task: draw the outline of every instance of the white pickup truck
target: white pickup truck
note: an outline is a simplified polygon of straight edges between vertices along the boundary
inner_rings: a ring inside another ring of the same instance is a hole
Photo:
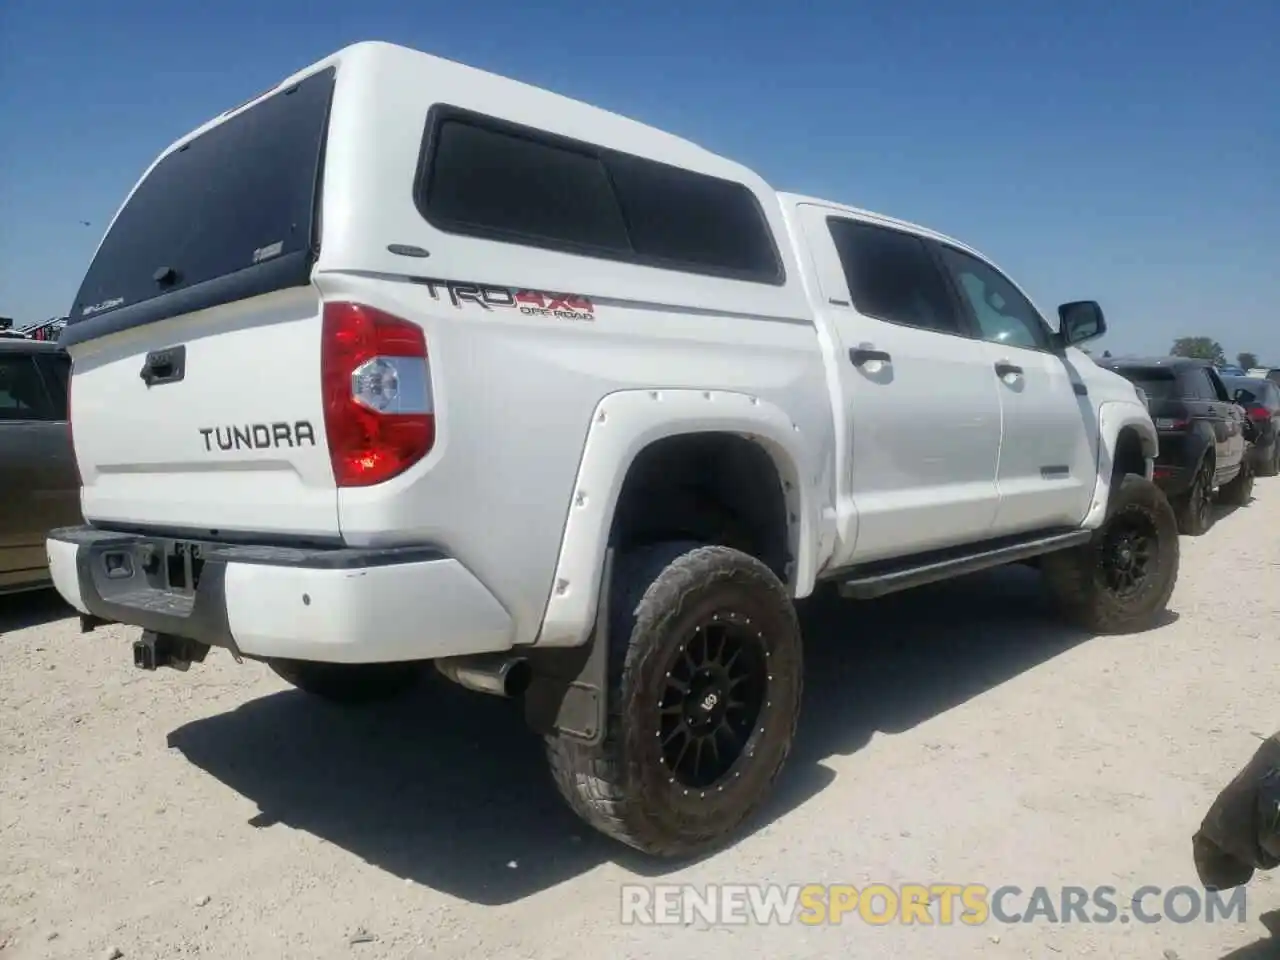
[[[1168,602],[1180,559],[1173,511],[1149,479],[1158,436],[1132,384],[1098,367],[1074,345],[1104,333],[1103,312],[1090,300],[1060,306],[1054,327],[990,259],[926,228],[823,200],[777,193],[751,170],[674,136],[546,91],[395,45],[362,43],[345,48],[175,142],[145,173],[110,224],[81,285],[62,339],[72,358],[71,421],[87,526],[52,531],[46,546],[55,583],[88,630],[105,621],[141,626],[134,662],[185,669],[216,647],[268,665],[299,688],[348,703],[405,691],[428,665],[472,689],[523,699],[527,720],[545,736],[555,781],[574,810],[603,832],[653,855],[689,855],[730,837],[766,794],[790,751],[802,693],[802,644],[793,602],[825,584],[861,599],[1004,563],[1035,561],[1070,619],[1096,633],[1148,626]]]

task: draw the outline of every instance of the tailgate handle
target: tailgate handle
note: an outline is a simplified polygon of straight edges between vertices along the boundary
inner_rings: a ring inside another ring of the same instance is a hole
[[[148,387],[161,384],[181,381],[185,374],[185,344],[160,350],[149,352],[140,373],[140,377]]]

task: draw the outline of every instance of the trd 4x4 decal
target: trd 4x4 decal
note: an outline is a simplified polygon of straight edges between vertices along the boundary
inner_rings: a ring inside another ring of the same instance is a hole
[[[499,309],[517,309],[521,314],[577,321],[595,321],[595,312],[592,300],[580,295],[504,287],[475,283],[423,278],[415,278],[413,282],[427,287],[433,299],[440,300],[442,291],[456,308],[470,303],[486,310]]]

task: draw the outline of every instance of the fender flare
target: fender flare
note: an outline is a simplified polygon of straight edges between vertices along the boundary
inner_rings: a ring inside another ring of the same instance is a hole
[[[570,501],[550,593],[535,648],[578,646],[587,642],[594,623],[608,541],[623,484],[637,455],[650,444],[671,436],[707,432],[734,433],[756,442],[769,454],[782,481],[787,510],[789,547],[794,560],[788,583],[793,596],[806,596],[812,589],[816,574],[816,553],[819,525],[817,490],[823,475],[807,476],[801,427],[777,405],[758,397],[733,391],[663,389],[618,391],[604,396],[593,411]]]
[[[1096,529],[1104,522],[1107,513],[1116,445],[1121,432],[1126,429],[1134,429],[1141,441],[1145,461],[1145,477],[1150,481],[1159,446],[1157,432],[1146,407],[1138,403],[1125,401],[1106,401],[1099,406],[1097,415],[1099,432],[1098,465],[1094,494],[1088,512],[1081,526],[1086,529]]]

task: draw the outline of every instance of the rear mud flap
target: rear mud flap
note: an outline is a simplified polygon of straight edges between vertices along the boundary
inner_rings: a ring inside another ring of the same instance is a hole
[[[605,557],[593,631],[587,643],[581,646],[540,651],[531,656],[532,678],[524,694],[525,720],[533,730],[543,736],[565,736],[593,746],[603,741],[607,727],[608,701],[610,595],[615,552],[611,547]]]

